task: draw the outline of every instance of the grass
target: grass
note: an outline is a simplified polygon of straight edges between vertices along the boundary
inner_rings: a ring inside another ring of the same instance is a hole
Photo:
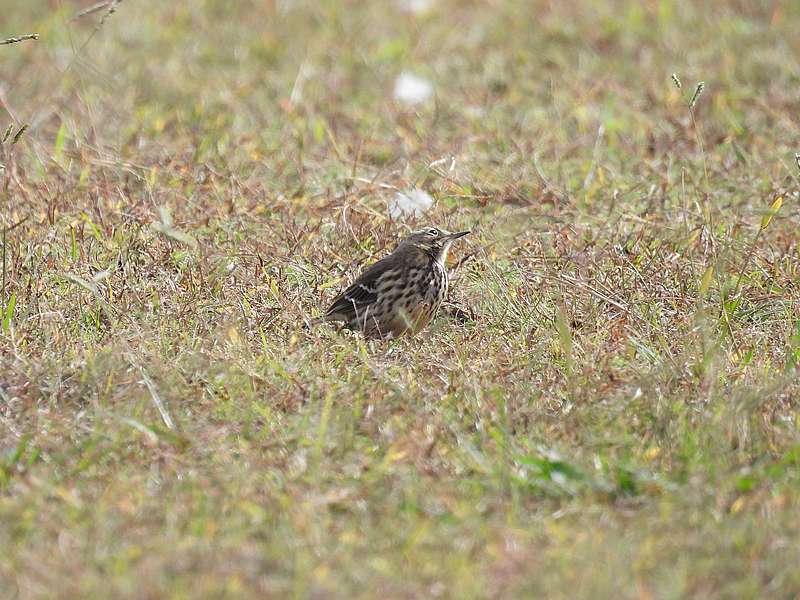
[[[389,3],[287,2],[127,2],[71,19],[92,3],[0,0],[5,38],[36,30],[40,39],[1,47],[0,128],[30,126],[2,145],[4,260],[0,351],[0,597],[439,597],[790,598],[800,594],[797,509],[800,504],[798,237],[798,72],[800,7],[791,2],[506,3],[434,2],[426,13],[410,14]],[[325,327],[305,331],[303,317],[316,315],[361,265],[388,252],[405,227],[428,223],[475,230],[454,252],[452,306],[420,337],[379,344]],[[386,206],[393,193],[419,186],[437,199],[431,214],[402,223],[390,220]],[[412,108],[392,100],[393,80],[405,70],[434,83],[435,98]]]

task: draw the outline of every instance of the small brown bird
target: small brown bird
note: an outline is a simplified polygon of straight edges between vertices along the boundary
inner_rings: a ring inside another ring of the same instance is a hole
[[[453,241],[469,233],[465,231],[453,233],[434,227],[429,227],[412,233],[402,240],[391,254],[364,270],[358,278],[342,293],[336,298],[323,317],[315,322],[342,322],[344,327],[361,332],[368,338],[393,338],[407,332],[416,333],[429,323],[436,313],[448,290],[448,277],[445,266],[446,257]]]

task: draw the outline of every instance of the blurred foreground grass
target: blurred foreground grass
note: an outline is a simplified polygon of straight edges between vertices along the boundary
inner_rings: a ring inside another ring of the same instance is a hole
[[[800,594],[800,448],[797,369],[800,353],[798,202],[800,7],[796,2],[457,2],[371,3],[291,2],[122,2],[100,27],[106,8],[72,21],[91,2],[0,0],[3,37],[38,31],[40,40],[0,47],[0,126],[31,124],[16,144],[2,144],[4,256],[0,362],[0,597],[561,597],[565,598],[794,597]],[[302,330],[303,315],[315,315],[360,265],[385,253],[405,228],[386,211],[394,193],[415,187],[429,191],[437,202],[424,221],[476,231],[455,257],[453,300],[470,318],[441,317],[420,339],[374,344],[328,329]],[[433,98],[412,107],[393,98],[395,79],[404,71],[433,84]],[[700,80],[706,87],[688,108]]]

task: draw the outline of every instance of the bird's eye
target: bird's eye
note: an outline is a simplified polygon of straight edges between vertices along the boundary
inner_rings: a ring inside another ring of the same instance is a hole
[[[439,233],[437,229],[433,228],[432,228],[428,230],[428,235],[432,236],[433,237],[437,237]]]

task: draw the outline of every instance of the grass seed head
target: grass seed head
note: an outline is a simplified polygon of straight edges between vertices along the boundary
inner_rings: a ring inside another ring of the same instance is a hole
[[[704,91],[705,83],[702,81],[697,84],[694,93],[690,101],[689,106],[690,109],[694,108],[695,105]]]
[[[16,145],[21,138],[22,136],[28,128],[29,124],[24,124],[17,132],[14,136],[12,140],[12,145]]]
[[[10,135],[13,130],[13,123],[12,123],[8,125],[7,129],[6,129],[2,139],[2,143],[5,143],[8,139]]]

